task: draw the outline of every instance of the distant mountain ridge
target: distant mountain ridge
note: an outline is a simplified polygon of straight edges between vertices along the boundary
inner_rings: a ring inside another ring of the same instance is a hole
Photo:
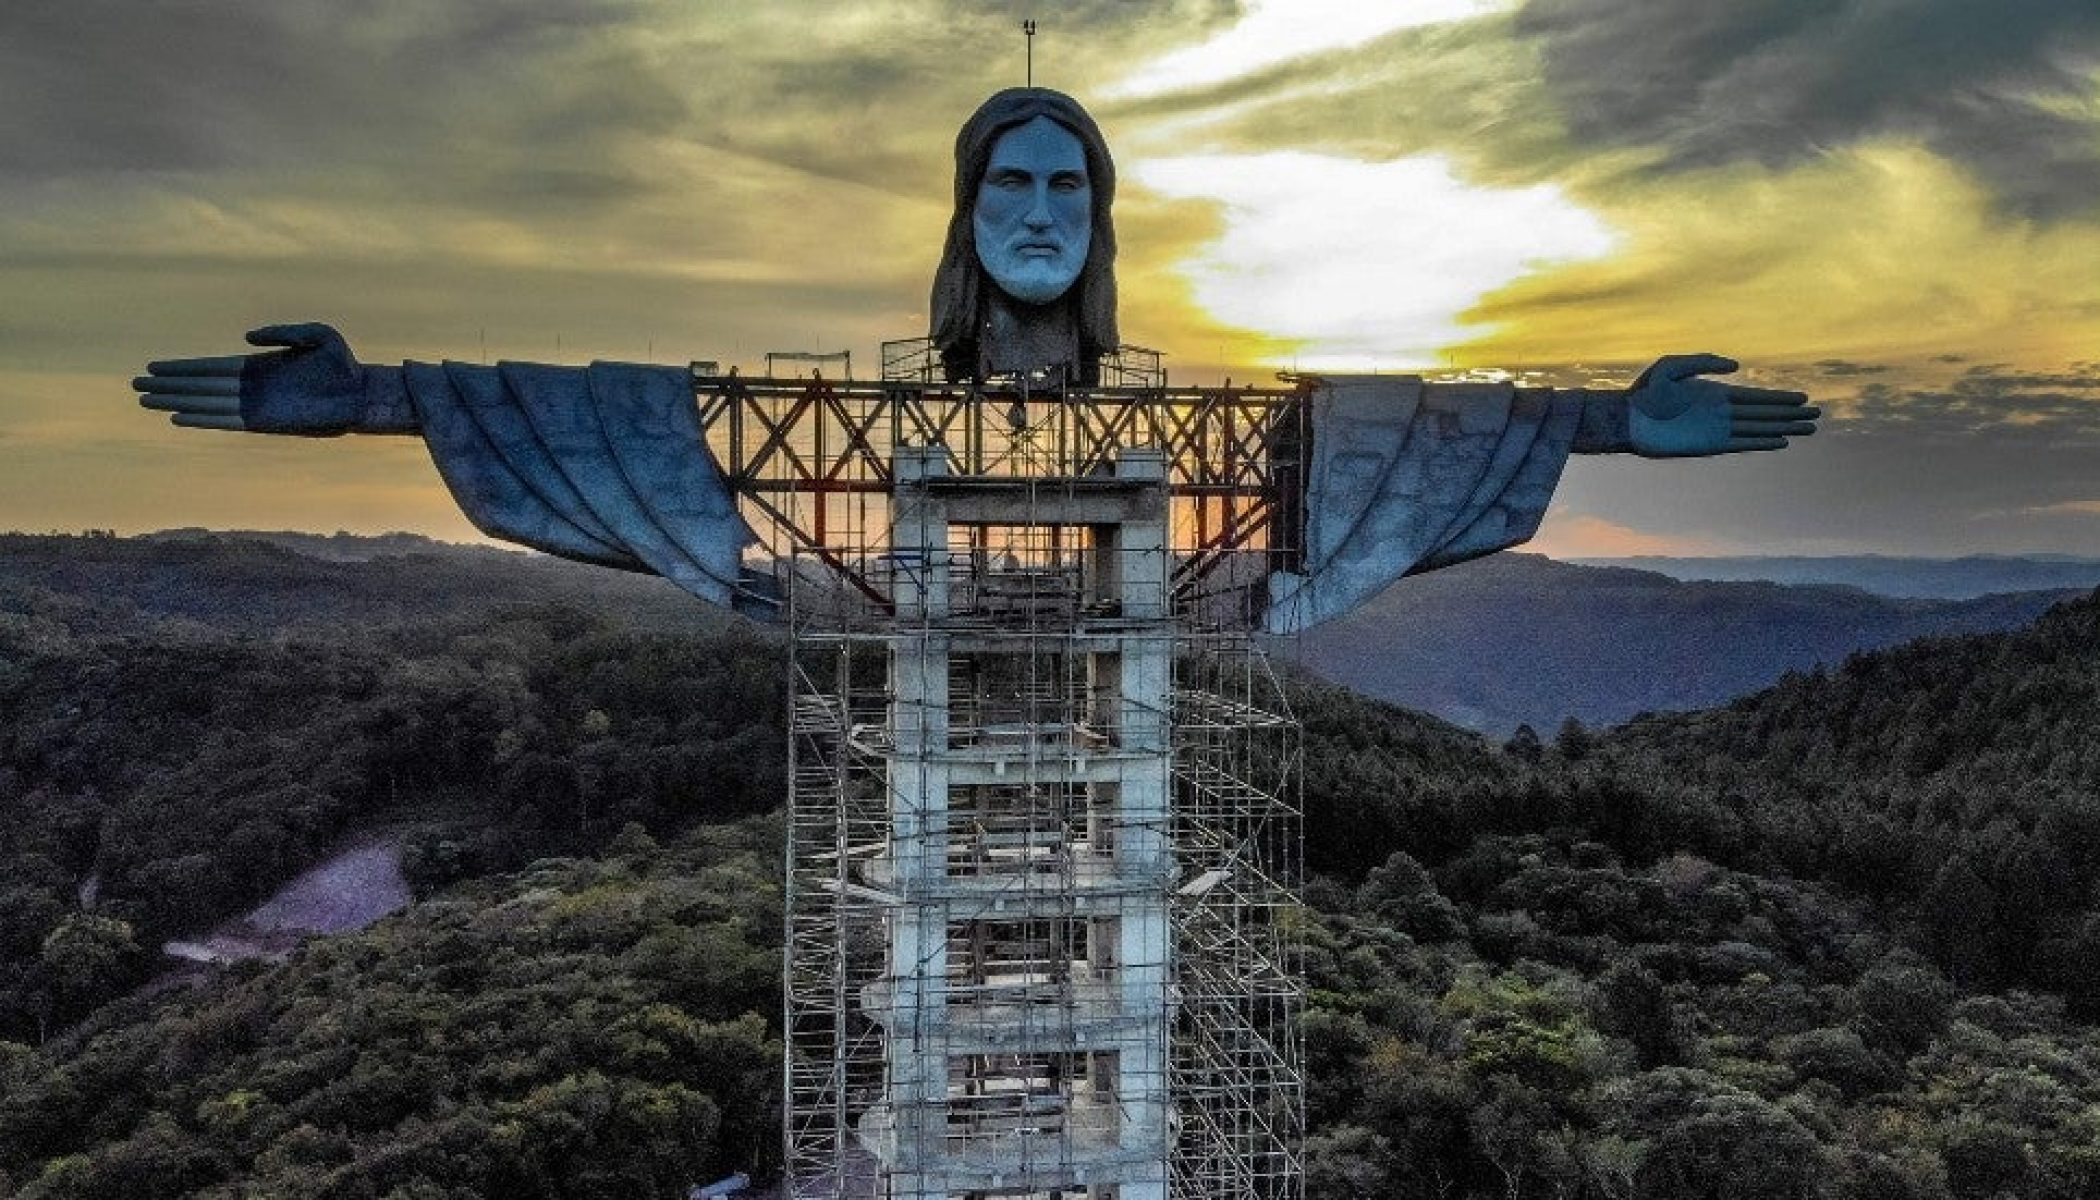
[[[327,535],[301,531],[216,531],[198,527],[179,527],[140,535],[137,540],[157,542],[198,543],[231,538],[274,545],[310,557],[333,561],[360,562],[382,557],[417,554],[451,553],[505,555],[515,559],[531,557],[528,552],[494,546],[444,542],[424,535],[398,531],[374,535],[356,534],[340,531]]]
[[[1874,555],[1822,557],[1780,556],[1578,558],[1565,560],[1578,565],[1631,568],[1655,572],[1685,581],[1747,582],[1762,581],[1790,584],[1851,586],[1886,596],[1906,598],[1971,599],[1998,593],[2063,589],[2089,590],[2100,585],[2100,557],[2057,555],[1982,555],[1951,558],[1916,558]]]
[[[1573,565],[1532,555],[1506,554],[1403,581],[1358,611],[1293,639],[1272,642],[1272,651],[1346,687],[1501,738],[1524,722],[1549,733],[1570,715],[1589,725],[1615,724],[1639,713],[1708,707],[1772,684],[1787,672],[1840,663],[1848,654],[1924,636],[1996,631],[2024,624],[2072,590],[2041,591],[1963,600],[1897,599],[1852,588],[1741,582],[1682,582],[1652,571]],[[448,544],[417,536],[191,531],[128,537],[0,534],[0,615],[47,612],[78,633],[269,635],[343,625],[423,624],[534,603],[572,605],[642,632],[710,632],[739,620],[654,578],[485,546]]]
[[[260,635],[347,624],[425,623],[525,604],[565,604],[609,617],[629,627],[667,632],[707,632],[736,619],[653,576],[583,566],[543,555],[440,542],[410,534],[366,536],[176,530],[134,538],[0,533],[0,615],[52,609],[76,633],[181,635],[184,631]]]
[[[1767,582],[1685,582],[1651,571],[1573,565],[1531,555],[1507,554],[1401,581],[1366,606],[1276,648],[1329,680],[1383,700],[1428,711],[1469,728],[1501,737],[1523,723],[1549,732],[1570,716],[1590,725],[1615,724],[1643,712],[1702,709],[1770,685],[1789,672],[1836,665],[1853,653],[1929,636],[1989,632],[2025,625],[2054,603],[2079,593],[2069,589],[1992,595],[1966,600],[1906,599],[1877,595],[1853,587],[1793,585]]]

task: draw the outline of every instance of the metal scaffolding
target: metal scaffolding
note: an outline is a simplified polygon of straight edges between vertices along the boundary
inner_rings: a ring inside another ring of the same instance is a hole
[[[1293,551],[1276,532],[1304,416],[1299,392],[962,388],[904,379],[878,386],[695,377],[713,449],[749,507],[771,519],[767,549],[788,596],[793,635],[785,1093],[789,1195],[920,1200],[1001,1196],[1298,1200],[1301,1131],[1298,733],[1276,679],[1244,628],[1253,588]]]

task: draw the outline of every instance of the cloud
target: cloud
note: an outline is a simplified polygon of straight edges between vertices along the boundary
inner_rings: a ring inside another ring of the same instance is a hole
[[[2100,6],[2056,0],[1913,0],[1733,0],[1724,4],[1686,4],[1663,0],[1527,0],[1516,29],[1540,43],[1547,82],[1575,137],[1588,144],[1653,149],[1665,169],[1701,168],[1746,161],[1779,168],[1813,160],[1832,148],[1891,138],[1915,141],[1969,169],[2014,212],[2045,217],[2092,211],[2100,201],[2100,124],[2093,109],[2100,52]]]
[[[2062,501],[2044,505],[2032,506],[2019,510],[2021,514],[2049,516],[2068,515],[2084,517],[2100,517],[2100,498]]]
[[[1639,361],[1661,352],[1713,349],[1747,361],[1849,360],[1906,361],[1940,353],[2056,364],[2089,353],[2100,331],[2100,222],[2009,222],[1996,213],[1987,191],[1948,161],[1916,145],[1883,143],[1856,146],[1782,172],[1751,164],[1657,177],[1636,186],[1572,192],[1621,235],[1618,252],[1607,259],[1538,272],[1490,295],[1469,315],[1482,332],[1453,353],[1465,363]]]
[[[1379,161],[1430,152],[1458,162],[1470,182],[1511,186],[1535,183],[1582,167],[1583,152],[1571,143],[1543,85],[1536,46],[1512,37],[1513,19],[1497,12],[1471,19],[1401,29],[1352,45],[1304,55],[1176,92],[1109,101],[1103,111],[1134,126],[1139,153],[1154,155],[1298,150]]]
[[[610,132],[630,136],[671,128],[687,118],[671,66],[628,53],[618,35],[640,5],[534,0],[499,5],[332,4],[321,0],[286,0],[261,6],[220,2],[144,6],[113,0],[30,1],[8,6],[0,19],[0,95],[11,119],[0,127],[0,159],[12,176],[88,171],[132,173],[385,159],[458,138],[460,153],[475,153],[471,135],[507,131],[542,154],[563,154]]]
[[[2054,362],[2083,352],[2100,334],[2100,173],[2100,8],[2059,4],[1887,4],[1877,0],[1750,0],[1738,5],[1688,5],[1650,0],[1532,0],[1514,12],[1397,31],[1361,44],[1288,60],[1182,92],[1116,102],[1110,109],[1135,127],[1140,155],[1257,154],[1289,149],[1382,163],[1429,153],[1445,157],[1462,183],[1483,188],[1550,184],[1617,235],[1614,254],[1531,270],[1484,296],[1443,356],[1465,365],[1639,364],[1659,352],[1705,348],[1768,360],[1905,361],[1932,354]],[[1512,228],[1459,225],[1451,237],[1510,238]]]
[[[1838,378],[1882,374],[1893,368],[1885,364],[1862,364],[1839,359],[1826,359],[1813,364],[1824,376]]]
[[[2000,364],[1972,365],[1947,382],[1873,382],[1862,386],[1840,420],[1859,433],[1917,444],[1926,441],[1970,442],[1987,433],[1997,444],[2073,448],[2100,453],[2100,368],[2086,365],[2055,372],[2016,371]],[[2040,511],[2031,505],[2022,511]]]
[[[1205,41],[1144,60],[1141,67],[1107,89],[1109,98],[1149,96],[1231,81],[1279,63],[1373,40],[1398,29],[1463,20],[1496,8],[1499,0],[1413,0],[1403,5],[1364,4],[1357,0],[1250,0],[1236,21]]]
[[[154,5],[28,0],[0,8],[0,258],[81,290],[87,275],[125,261],[151,272],[219,262],[254,263],[256,274],[336,263],[388,264],[423,275],[448,265],[463,277],[488,267],[651,276],[881,290],[887,319],[919,310],[947,209],[950,138],[961,118],[992,89],[1018,81],[1022,5],[900,0],[858,5],[792,0],[761,6],[694,5],[682,0],[521,0],[515,3],[295,0]],[[1039,77],[1082,93],[1152,48],[1198,41],[1231,15],[1217,0],[1140,4],[1099,1],[1063,7],[1038,41]],[[16,305],[32,310],[20,329],[40,327],[27,291],[0,283],[0,325]],[[546,326],[564,324],[562,296],[545,297]],[[250,287],[256,296],[300,290],[275,279]]]
[[[1419,366],[1436,360],[1438,348],[1459,338],[1458,316],[1487,291],[1544,263],[1597,257],[1611,249],[1611,234],[1587,212],[1570,204],[1557,188],[1489,189],[1462,184],[1445,160],[1427,156],[1374,164],[1302,152],[1142,159],[1128,170],[1134,181],[1170,196],[1211,198],[1222,207],[1223,233],[1186,266],[1198,303],[1226,322],[1305,342],[1310,351],[1298,360],[1305,367]]]

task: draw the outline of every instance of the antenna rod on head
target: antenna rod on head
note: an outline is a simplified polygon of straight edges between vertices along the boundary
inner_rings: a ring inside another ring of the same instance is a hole
[[[1036,21],[1032,19],[1026,19],[1022,22],[1026,49],[1026,86],[1033,87],[1033,68],[1032,43],[1037,31]]]

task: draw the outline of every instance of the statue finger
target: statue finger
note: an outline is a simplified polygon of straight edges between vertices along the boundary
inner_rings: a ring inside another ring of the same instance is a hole
[[[1821,408],[1782,404],[1755,404],[1733,403],[1730,409],[1730,416],[1737,421],[1765,419],[1796,421],[1801,420],[1813,420],[1821,416]]]
[[[1781,450],[1788,446],[1785,437],[1773,436],[1769,437],[1761,436],[1754,437],[1730,436],[1726,448],[1726,452],[1743,452]]]
[[[238,397],[161,394],[156,392],[141,394],[140,405],[148,410],[211,415],[240,415],[240,401]]]
[[[1728,385],[1730,402],[1741,404],[1776,404],[1797,405],[1806,404],[1807,394],[1796,391],[1753,387],[1741,385]]]
[[[335,332],[331,326],[316,322],[265,325],[247,333],[246,340],[252,345],[263,347],[279,347],[293,349],[312,349],[325,343]]]
[[[1658,360],[1653,373],[1665,379],[1674,381],[1705,374],[1727,374],[1736,371],[1740,365],[1734,360],[1715,354],[1667,355]]]
[[[1817,430],[1813,422],[1738,421],[1731,422],[1731,435],[1762,437],[1770,436],[1812,436]]]
[[[246,354],[153,361],[148,364],[148,374],[166,377],[186,377],[239,376],[247,360]]]
[[[238,416],[198,413],[175,413],[171,419],[174,425],[185,428],[194,428],[230,431],[246,431],[246,426]]]
[[[241,385],[238,377],[170,377],[142,376],[133,378],[132,385],[137,391],[173,395],[204,396],[239,396]]]

